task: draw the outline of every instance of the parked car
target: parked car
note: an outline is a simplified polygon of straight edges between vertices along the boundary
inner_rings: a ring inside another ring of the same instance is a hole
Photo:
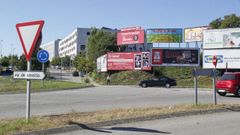
[[[157,86],[163,86],[167,88],[170,88],[172,86],[176,86],[176,81],[177,80],[166,77],[161,77],[159,78],[155,78],[147,80],[144,80],[139,83],[139,86],[143,87],[146,88],[144,87]]]
[[[240,96],[240,72],[225,72],[221,78],[221,79],[216,81],[216,86],[217,92],[220,96],[224,96],[228,93],[232,93],[236,95],[236,96]]]

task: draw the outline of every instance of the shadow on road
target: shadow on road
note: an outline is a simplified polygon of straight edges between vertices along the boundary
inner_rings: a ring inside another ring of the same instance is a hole
[[[111,128],[107,128],[104,130],[109,130],[122,131],[135,132],[139,132],[154,133],[169,134],[172,134],[169,132],[167,132],[150,129],[144,128],[129,127],[113,127]]]
[[[171,134],[171,132],[167,132],[161,131],[150,129],[145,128],[129,127],[120,127],[104,128],[96,128],[88,127],[87,125],[79,123],[73,122],[68,123],[70,124],[77,125],[83,129],[84,129],[97,132],[109,133],[113,133],[112,132],[106,130],[119,131],[134,132],[138,132],[153,133],[167,134]]]
[[[84,129],[97,132],[107,133],[111,133],[113,132],[103,130],[90,127],[87,126],[87,125],[79,123],[73,122],[68,122],[70,123],[68,124],[77,125],[83,129]]]

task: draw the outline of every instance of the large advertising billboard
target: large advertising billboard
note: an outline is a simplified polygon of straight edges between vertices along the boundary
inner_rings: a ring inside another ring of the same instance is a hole
[[[107,62],[107,70],[151,70],[150,61],[150,53],[148,52],[116,52],[112,53],[108,53]]]
[[[190,48],[184,49],[175,48],[177,49],[161,48],[153,48],[151,52],[151,59],[152,57],[151,65],[154,66],[199,66],[200,58],[199,49],[194,49]]]
[[[155,29],[147,29],[146,32],[147,42],[150,43],[172,43],[170,42],[175,43],[181,43],[182,41],[182,29],[178,28],[159,28]]]
[[[143,44],[144,42],[144,30],[132,30],[128,31],[119,31],[117,34],[117,45],[135,44]]]
[[[97,71],[100,72],[106,72],[107,70],[107,55],[106,54],[97,58]]]
[[[214,50],[204,50],[203,53],[203,68],[209,68],[211,69],[216,67],[212,64],[213,56],[216,56],[218,61],[217,60],[217,64],[216,68],[219,69],[226,69],[224,68],[233,69],[239,69],[240,67],[240,49],[218,49]]]
[[[201,27],[187,28],[184,29],[184,42],[201,42],[203,39],[203,30],[208,29],[208,27],[206,26]]]
[[[235,48],[240,47],[240,28],[230,28],[226,29],[220,29],[204,30],[203,33],[203,48],[207,49],[210,48]]]

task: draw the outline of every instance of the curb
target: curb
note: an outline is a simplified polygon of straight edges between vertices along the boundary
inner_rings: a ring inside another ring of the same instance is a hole
[[[216,113],[225,112],[227,112],[236,111],[230,108],[224,108],[222,109],[217,109],[205,110],[201,110],[186,112],[180,112],[167,114],[155,115],[143,117],[130,118],[124,119],[115,120],[102,122],[92,123],[86,125],[79,123],[70,122],[71,125],[66,126],[57,128],[46,129],[28,132],[20,133],[13,134],[16,135],[38,135],[55,134],[69,132],[78,130],[82,130],[85,127],[89,128],[90,127],[96,127],[111,126],[120,124],[124,124],[137,122],[154,120],[170,118],[179,117],[189,116],[194,115],[200,115]]]

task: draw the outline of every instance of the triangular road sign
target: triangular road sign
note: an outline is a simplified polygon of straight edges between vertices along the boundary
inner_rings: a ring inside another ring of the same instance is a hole
[[[44,21],[42,20],[38,20],[40,21],[36,21],[20,23],[16,24],[16,28],[20,39],[25,56],[27,61],[29,61],[30,60],[36,44],[41,33],[42,27],[43,29]]]

